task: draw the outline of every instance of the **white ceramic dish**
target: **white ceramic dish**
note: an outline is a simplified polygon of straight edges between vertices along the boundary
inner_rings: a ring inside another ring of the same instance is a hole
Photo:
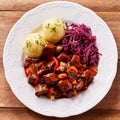
[[[75,3],[59,1],[57,2],[51,2],[43,4],[31,10],[24,15],[22,17],[13,27],[10,32],[7,38],[4,49],[3,57],[3,61],[5,72],[6,78],[13,92],[18,99],[26,106],[32,110],[40,114],[47,115],[45,116],[66,117],[76,115],[85,112],[93,107],[100,102],[107,93],[109,90],[111,86],[115,76],[117,68],[117,58],[118,60],[116,45],[114,38],[110,30],[104,21],[100,18],[92,11],[82,6]],[[48,18],[59,18],[65,21],[69,22],[79,23],[83,23],[91,27],[93,33],[97,38],[97,45],[102,56],[101,55],[100,60],[98,68],[98,73],[95,78],[93,83],[90,86],[87,91],[82,92],[77,96],[72,98],[66,99],[66,98],[53,101],[50,100],[46,98],[42,97],[39,98],[34,95],[34,88],[31,87],[27,82],[26,78],[22,64],[23,64],[23,55],[22,46],[24,38],[45,20]]]

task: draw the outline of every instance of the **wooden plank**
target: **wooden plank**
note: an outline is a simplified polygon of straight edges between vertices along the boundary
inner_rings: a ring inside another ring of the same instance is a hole
[[[13,108],[8,109],[0,108],[0,119],[3,120],[22,120],[20,119],[25,120],[27,119],[32,120],[62,120],[63,118],[48,117],[46,116],[40,115],[36,113],[31,111],[32,110],[24,109],[11,109]],[[120,110],[113,110],[109,109],[111,110],[92,110],[87,112],[80,115],[69,117],[63,119],[65,120],[114,120],[112,119],[116,120],[120,120]]]
[[[1,12],[0,10],[0,26],[1,30],[0,31],[0,58],[2,58],[4,45],[5,42],[8,34],[10,30],[14,24],[25,12],[18,12],[20,11],[12,12]]]
[[[96,0],[98,1],[94,0],[90,0],[90,2],[87,1],[89,0],[69,0],[69,1],[78,3],[95,11],[120,11],[120,1],[118,0]],[[43,3],[53,1],[58,1],[56,0],[43,0],[45,1],[41,0],[23,0],[25,1],[19,0],[14,0],[16,1],[10,0],[1,0],[0,10],[29,10]]]
[[[14,11],[14,14],[13,11],[1,11],[0,14],[0,29],[1,27],[0,36],[0,58],[2,58],[3,49],[5,41],[10,30],[14,24],[25,12],[26,11]],[[119,35],[120,27],[120,12],[97,12],[98,15],[104,19],[110,28],[113,33],[116,40],[117,45],[118,49],[119,52],[120,50],[120,41],[119,43],[120,37],[120,33]],[[120,60],[120,52],[118,54]]]
[[[120,12],[97,12],[95,13],[105,21],[120,21]]]
[[[120,79],[119,81],[120,75],[120,60],[118,63],[118,68],[116,76],[114,81],[112,87],[109,92],[105,97],[98,105],[93,108],[94,109],[120,109]],[[13,94],[5,78],[4,72],[2,64],[2,62],[0,62],[0,81],[1,85],[0,83],[0,107],[13,107],[18,108],[18,107],[22,108],[26,107],[22,104],[21,104]],[[0,60],[1,61],[3,59]]]

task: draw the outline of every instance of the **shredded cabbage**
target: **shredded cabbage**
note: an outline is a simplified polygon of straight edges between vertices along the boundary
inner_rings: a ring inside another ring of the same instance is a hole
[[[91,28],[87,26],[84,24],[67,24],[66,22],[66,33],[63,39],[62,40],[62,45],[64,49],[65,52],[71,54],[76,54],[80,55],[82,63],[84,63],[88,65],[88,66],[93,65],[97,66],[99,61],[99,57],[100,53],[99,54],[98,49],[96,45],[96,36],[93,36],[92,33]]]

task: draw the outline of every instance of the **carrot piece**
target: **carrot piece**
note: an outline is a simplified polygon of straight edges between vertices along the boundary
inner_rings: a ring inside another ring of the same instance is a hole
[[[67,71],[68,72],[73,72],[78,73],[78,69],[74,66],[70,66]]]
[[[67,74],[65,73],[60,73],[62,74],[58,74],[58,79],[63,79],[67,78]]]
[[[77,90],[75,89],[73,89],[73,95],[76,96],[77,94]]]
[[[91,70],[93,76],[95,76],[96,75],[98,71],[98,67],[96,66],[91,66],[90,65],[89,70]]]
[[[72,83],[74,85],[78,84],[76,83],[78,82],[74,79]]]
[[[50,100],[54,100],[55,98],[54,94],[53,96],[52,94],[50,97]]]
[[[34,68],[30,67],[26,69],[25,72],[27,77],[33,73],[33,69]]]

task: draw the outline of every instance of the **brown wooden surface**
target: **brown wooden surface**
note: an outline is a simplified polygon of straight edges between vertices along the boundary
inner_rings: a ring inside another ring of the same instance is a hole
[[[40,4],[44,3],[48,1],[53,1],[51,0],[1,0],[0,3],[0,120],[27,120],[25,119],[34,120],[55,120],[59,118],[47,117],[37,114],[32,111],[28,109],[19,101],[17,99],[12,92],[7,82],[5,77],[2,58],[4,45],[7,36],[11,28],[14,24],[24,13]],[[112,86],[110,90],[104,99],[97,105],[92,109],[85,113],[81,115],[78,115],[73,117],[65,118],[67,120],[116,120],[120,120],[120,62],[118,59],[118,68],[117,73]],[[116,41],[118,50],[118,56],[120,60],[120,0],[69,0],[78,3],[93,10],[99,16],[104,19],[112,31]]]

